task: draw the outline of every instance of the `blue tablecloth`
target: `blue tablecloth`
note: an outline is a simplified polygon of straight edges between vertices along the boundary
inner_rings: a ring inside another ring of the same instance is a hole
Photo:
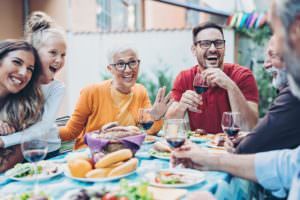
[[[226,173],[218,172],[203,172],[205,175],[205,181],[201,183],[186,189],[190,192],[200,190],[210,191],[218,200],[244,200],[251,198],[251,193],[253,190],[253,184],[250,182],[230,175]],[[95,186],[104,186],[107,188],[114,187],[118,185],[119,181],[115,181],[102,183],[88,183],[76,181],[66,177],[62,174],[54,178],[39,183],[40,187],[50,195],[54,199],[61,199],[62,195],[67,191],[72,189]],[[31,183],[19,182],[6,179],[1,173],[0,176],[0,198],[8,194],[15,193],[19,194],[23,192],[28,191],[33,189],[33,184]],[[139,167],[136,174],[135,173],[125,178],[131,182],[135,182],[139,181],[143,172],[142,170],[138,170],[150,164],[157,167],[164,168],[168,168],[169,164],[168,161],[152,158],[147,156],[140,159]],[[58,161],[63,161],[66,155],[67,154],[63,154],[52,159]],[[144,146],[143,151],[149,147]],[[137,156],[140,154],[138,152]]]

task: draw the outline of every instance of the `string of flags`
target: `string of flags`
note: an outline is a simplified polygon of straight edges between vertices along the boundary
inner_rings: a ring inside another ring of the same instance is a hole
[[[259,13],[255,12],[251,13],[244,13],[240,12],[234,14],[229,17],[226,24],[228,27],[242,29],[240,28],[245,28],[249,29],[253,28],[257,29],[264,26],[267,22],[267,13]]]

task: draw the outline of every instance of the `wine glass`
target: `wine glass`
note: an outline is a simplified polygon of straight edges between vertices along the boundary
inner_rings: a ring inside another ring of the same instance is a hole
[[[238,134],[240,130],[241,126],[241,120],[240,113],[238,112],[224,112],[222,118],[221,126],[222,126],[223,131],[227,134],[230,139],[234,139]]]
[[[193,82],[193,86],[196,92],[196,93],[201,95],[202,94],[208,90],[208,86],[201,73],[197,73],[194,78]],[[197,107],[196,109],[192,111],[194,112],[201,113],[201,112]]]
[[[193,86],[195,90],[198,94],[202,94],[208,90],[208,86],[201,73],[197,73],[194,78],[193,82]]]
[[[150,113],[151,109],[149,108],[142,108],[138,110],[138,119],[139,127],[142,129],[146,131],[150,129],[152,126],[154,122],[154,118],[153,117]]]
[[[35,138],[28,138],[27,134],[25,132],[22,136],[21,143],[21,150],[24,157],[27,161],[33,163],[34,169],[34,192],[33,190],[34,195],[38,195],[38,171],[37,162],[42,160],[46,157],[48,149],[48,143],[44,135],[39,134],[35,134]]]
[[[184,119],[168,119],[167,121],[166,119],[164,126],[164,130],[165,138],[169,145],[174,148],[178,148],[184,144],[187,137],[187,133],[186,135],[187,129],[187,125]]]

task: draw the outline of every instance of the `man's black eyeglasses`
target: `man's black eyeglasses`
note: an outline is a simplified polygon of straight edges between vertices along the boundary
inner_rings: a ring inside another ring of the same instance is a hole
[[[212,43],[214,44],[215,48],[219,49],[223,49],[225,46],[225,40],[200,40],[198,41],[197,41],[193,44],[197,45],[198,43],[199,45],[202,49],[206,49],[210,48]]]
[[[131,70],[136,69],[140,62],[140,60],[131,60],[133,61],[125,62],[118,62],[120,63],[111,64],[112,66],[116,68],[116,70],[120,71],[124,71],[126,68],[127,65]]]

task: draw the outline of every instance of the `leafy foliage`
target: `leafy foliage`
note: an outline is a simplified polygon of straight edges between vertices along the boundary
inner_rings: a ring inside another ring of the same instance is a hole
[[[263,27],[258,29],[254,28],[249,29],[247,28],[236,29],[236,31],[240,36],[244,36],[249,38],[255,42],[256,44],[260,46],[264,44],[264,41],[270,37],[272,33],[271,30],[268,25],[264,25]]]
[[[255,75],[257,82],[259,93],[259,97],[260,101],[259,106],[259,113],[260,117],[263,117],[268,110],[270,105],[273,101],[274,99],[277,95],[276,89],[272,86],[271,82],[271,78],[269,74],[261,67],[258,67],[255,71],[254,75]]]

